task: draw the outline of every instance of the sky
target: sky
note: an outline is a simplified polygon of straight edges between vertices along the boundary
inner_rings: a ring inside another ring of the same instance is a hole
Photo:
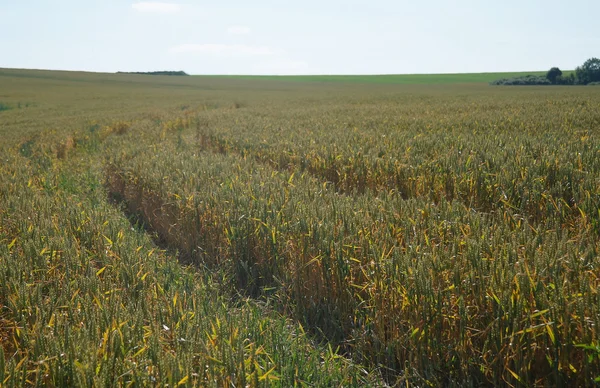
[[[154,1],[118,0],[0,0],[0,67],[108,72],[127,71],[183,70],[191,74],[399,74],[495,72],[546,70],[554,66],[564,69],[573,69],[590,57],[600,57],[600,0],[576,0],[569,2],[550,0],[510,0],[498,1],[476,0],[394,0],[303,0],[299,1],[267,0],[166,0]]]

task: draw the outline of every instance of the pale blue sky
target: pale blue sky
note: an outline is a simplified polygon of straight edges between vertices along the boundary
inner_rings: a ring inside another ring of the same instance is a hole
[[[591,57],[600,57],[600,0],[577,0],[570,2],[551,0],[508,0],[495,2],[484,0],[434,0],[412,1],[367,0],[305,0],[289,2],[270,0],[222,0],[218,1],[184,0],[139,1],[129,0],[0,0],[0,67],[100,71],[104,72],[125,71],[184,70],[192,74],[379,74],[483,72],[545,70],[553,66],[571,70]]]

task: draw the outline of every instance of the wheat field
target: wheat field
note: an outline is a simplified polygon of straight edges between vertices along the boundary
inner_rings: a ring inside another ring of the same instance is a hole
[[[302,82],[286,79],[218,77],[177,77],[0,69],[0,375],[0,386],[366,386],[589,386],[600,383],[600,235],[600,89],[592,87],[493,87],[477,82],[398,84],[351,82]]]

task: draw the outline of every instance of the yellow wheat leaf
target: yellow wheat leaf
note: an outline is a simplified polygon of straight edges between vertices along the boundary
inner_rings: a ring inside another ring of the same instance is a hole
[[[274,371],[275,371],[276,367],[274,367],[269,370],[270,371],[265,372],[261,377],[260,375],[259,381],[263,381],[267,379],[272,380],[279,380],[279,379],[276,375],[270,376]]]
[[[523,383],[519,376],[513,371],[511,369],[507,368],[507,369],[509,372],[518,382]]]

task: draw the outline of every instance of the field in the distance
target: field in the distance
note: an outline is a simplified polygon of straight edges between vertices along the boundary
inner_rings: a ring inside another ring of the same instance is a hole
[[[395,84],[410,85],[423,85],[477,83],[488,83],[498,79],[518,77],[528,75],[545,76],[546,73],[541,71],[535,71],[531,72],[479,73],[447,74],[407,74],[398,75],[394,74],[386,75],[294,75],[272,76],[238,75],[226,76],[228,75],[216,76],[197,76],[200,77],[206,77],[254,80],[259,81],[269,80],[284,81],[307,82],[328,82],[351,83]]]
[[[0,356],[0,384],[8,386],[178,385],[185,386],[592,386],[600,381],[600,132],[600,90],[586,87],[489,87],[486,82],[410,84],[366,82],[301,82],[283,78],[179,77],[16,70],[0,69]]]

